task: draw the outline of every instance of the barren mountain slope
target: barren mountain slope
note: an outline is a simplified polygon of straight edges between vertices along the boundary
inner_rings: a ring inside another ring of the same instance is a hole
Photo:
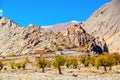
[[[103,37],[106,41],[109,47],[110,52],[120,52],[120,43],[119,45],[120,41],[120,0],[114,0],[111,2],[106,4],[94,13],[84,24],[84,29],[89,33],[97,37]]]
[[[71,27],[67,29],[67,33],[65,34],[59,33],[61,32],[55,33],[52,32],[52,31],[42,28],[38,26],[37,27],[33,25],[32,24],[27,27],[21,27],[9,19],[5,18],[1,18],[0,21],[0,50],[0,54],[5,55],[12,53],[18,54],[22,54],[31,53],[35,50],[44,50],[49,51],[64,50],[79,47],[85,47],[85,50],[88,50],[89,44],[92,48],[95,45],[91,46],[93,42],[99,43],[101,43],[96,45],[99,45],[104,51],[103,46],[105,46],[101,44],[104,42],[99,42],[95,37],[90,35],[82,28],[81,24],[76,25],[72,26]]]
[[[59,32],[65,33],[67,31],[67,27],[68,29],[71,25],[72,26],[76,24],[79,24],[79,22],[67,22],[69,23],[65,23],[53,25],[54,26],[47,28],[49,29],[56,33]]]
[[[46,46],[51,48],[51,41],[55,39],[55,34],[52,32],[47,30],[40,27],[37,27],[33,25],[30,25],[26,28],[20,27],[16,24],[10,20],[6,18],[2,18],[1,20],[0,18],[0,46],[1,44],[0,49],[0,53],[4,55],[7,54],[11,53],[22,54],[29,53],[33,51],[34,50],[41,50],[45,48]]]

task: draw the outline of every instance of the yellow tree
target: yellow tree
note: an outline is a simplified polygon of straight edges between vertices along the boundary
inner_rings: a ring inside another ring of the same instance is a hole
[[[53,63],[53,66],[57,68],[59,72],[59,74],[62,74],[61,70],[61,66],[63,66],[64,65],[66,61],[65,57],[64,57],[61,55],[57,55],[56,54],[55,59]]]

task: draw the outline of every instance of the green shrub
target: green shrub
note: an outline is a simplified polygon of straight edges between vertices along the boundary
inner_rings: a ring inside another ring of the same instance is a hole
[[[15,53],[11,53],[6,56],[10,56],[9,57],[17,56]]]
[[[50,68],[52,64],[52,61],[46,60],[47,66],[48,67]]]
[[[87,67],[88,67],[90,62],[90,58],[88,57],[85,58],[84,66]]]
[[[14,66],[15,67],[19,69],[21,68],[21,63],[15,63]]]
[[[10,66],[11,69],[15,69],[15,62],[10,62],[9,66]]]
[[[9,62],[11,63],[9,65],[11,69],[16,69],[14,68],[20,69],[21,68],[25,69],[26,63],[28,62],[24,61],[26,59],[23,59],[23,61],[17,63],[13,62]]]
[[[21,68],[25,69],[26,63],[21,63]]]
[[[65,64],[68,69],[70,65],[71,66],[74,68],[77,68],[78,64],[78,62],[77,58],[67,58]]]
[[[111,67],[115,64],[115,60],[112,55],[108,54],[106,55],[99,55],[98,58],[97,57],[95,63],[96,67],[103,66],[104,67],[104,71],[107,71],[107,67]]]
[[[92,66],[95,66],[95,62],[96,58],[97,57],[93,56],[91,57],[90,58],[90,64],[92,64]]]
[[[70,58],[67,58],[65,64],[68,69],[71,65],[72,65],[71,60]]]
[[[84,58],[80,58],[79,62],[85,66],[86,67],[88,67],[90,62],[90,58],[88,57]]]
[[[22,62],[22,63],[26,63],[30,62],[28,58],[24,58]]]
[[[77,68],[78,64],[78,62],[76,58],[71,58],[71,63],[73,67],[73,68]]]
[[[3,65],[4,66],[1,60],[0,63],[0,70],[3,69]]]
[[[55,59],[53,63],[53,66],[57,68],[58,68],[59,74],[62,74],[61,70],[61,66],[63,66],[64,65],[66,61],[65,57],[64,57],[61,55],[57,55],[56,54]]]
[[[114,58],[115,62],[115,65],[120,64],[120,54],[118,53],[113,53],[110,55]]]
[[[79,60],[81,64],[84,64],[85,60],[85,58],[80,58],[80,60]]]

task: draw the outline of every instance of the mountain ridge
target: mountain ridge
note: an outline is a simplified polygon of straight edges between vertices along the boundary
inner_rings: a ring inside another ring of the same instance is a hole
[[[84,49],[85,47],[86,49],[85,51],[89,50],[89,48],[85,46],[87,46],[88,45],[92,47],[93,47],[91,43],[93,42],[94,42],[94,45],[100,45],[95,43],[99,42],[97,39],[90,35],[82,28],[82,24],[78,23],[80,24],[70,25],[66,30],[66,36],[64,33],[60,32],[54,33],[56,32],[50,31],[52,30],[45,29],[39,26],[35,26],[32,24],[31,24],[27,27],[21,27],[13,22],[9,19],[5,18],[1,18],[3,19],[0,19],[0,45],[3,45],[1,46],[0,47],[0,54],[2,55],[6,55],[10,53],[22,54],[31,53],[35,50],[43,50],[52,51],[63,50],[70,49],[76,47],[74,48],[78,48],[80,47]],[[102,49],[103,45],[100,44],[101,49]],[[92,42],[91,41],[92,39]]]

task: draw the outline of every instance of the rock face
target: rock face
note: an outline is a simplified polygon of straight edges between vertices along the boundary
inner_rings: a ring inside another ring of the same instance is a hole
[[[106,43],[104,39],[103,38],[100,42],[98,37],[96,38],[93,36],[89,34],[82,28],[82,24],[78,24],[80,25],[75,25],[70,27],[70,28],[67,29],[67,35],[70,43],[74,43],[75,45],[79,47],[83,47],[88,51],[93,51],[97,53],[108,52],[109,51]]]
[[[1,18],[0,21],[0,46],[1,44],[0,49],[0,53],[4,55],[7,54],[11,53],[22,54],[32,52],[34,50],[39,49],[41,50],[45,48],[46,46],[49,47],[52,45],[50,44],[53,39],[55,38],[55,34],[53,32],[43,29],[40,27],[36,27],[33,25],[29,25],[27,28],[19,27],[20,26],[14,23],[10,20],[6,18]]]
[[[98,10],[91,16],[90,17],[84,24],[84,29],[90,34],[96,37],[99,37],[104,38],[108,45],[110,52],[120,52],[120,43],[119,45],[120,41],[120,19],[119,21],[120,17],[120,0],[114,0],[111,2],[106,4]]]
[[[94,40],[93,36],[89,35],[81,26],[82,25],[73,25],[75,26],[71,26],[71,27],[67,29],[67,33],[69,40],[71,43],[74,42],[76,46],[84,45],[85,44],[91,40],[92,40],[92,37]]]

